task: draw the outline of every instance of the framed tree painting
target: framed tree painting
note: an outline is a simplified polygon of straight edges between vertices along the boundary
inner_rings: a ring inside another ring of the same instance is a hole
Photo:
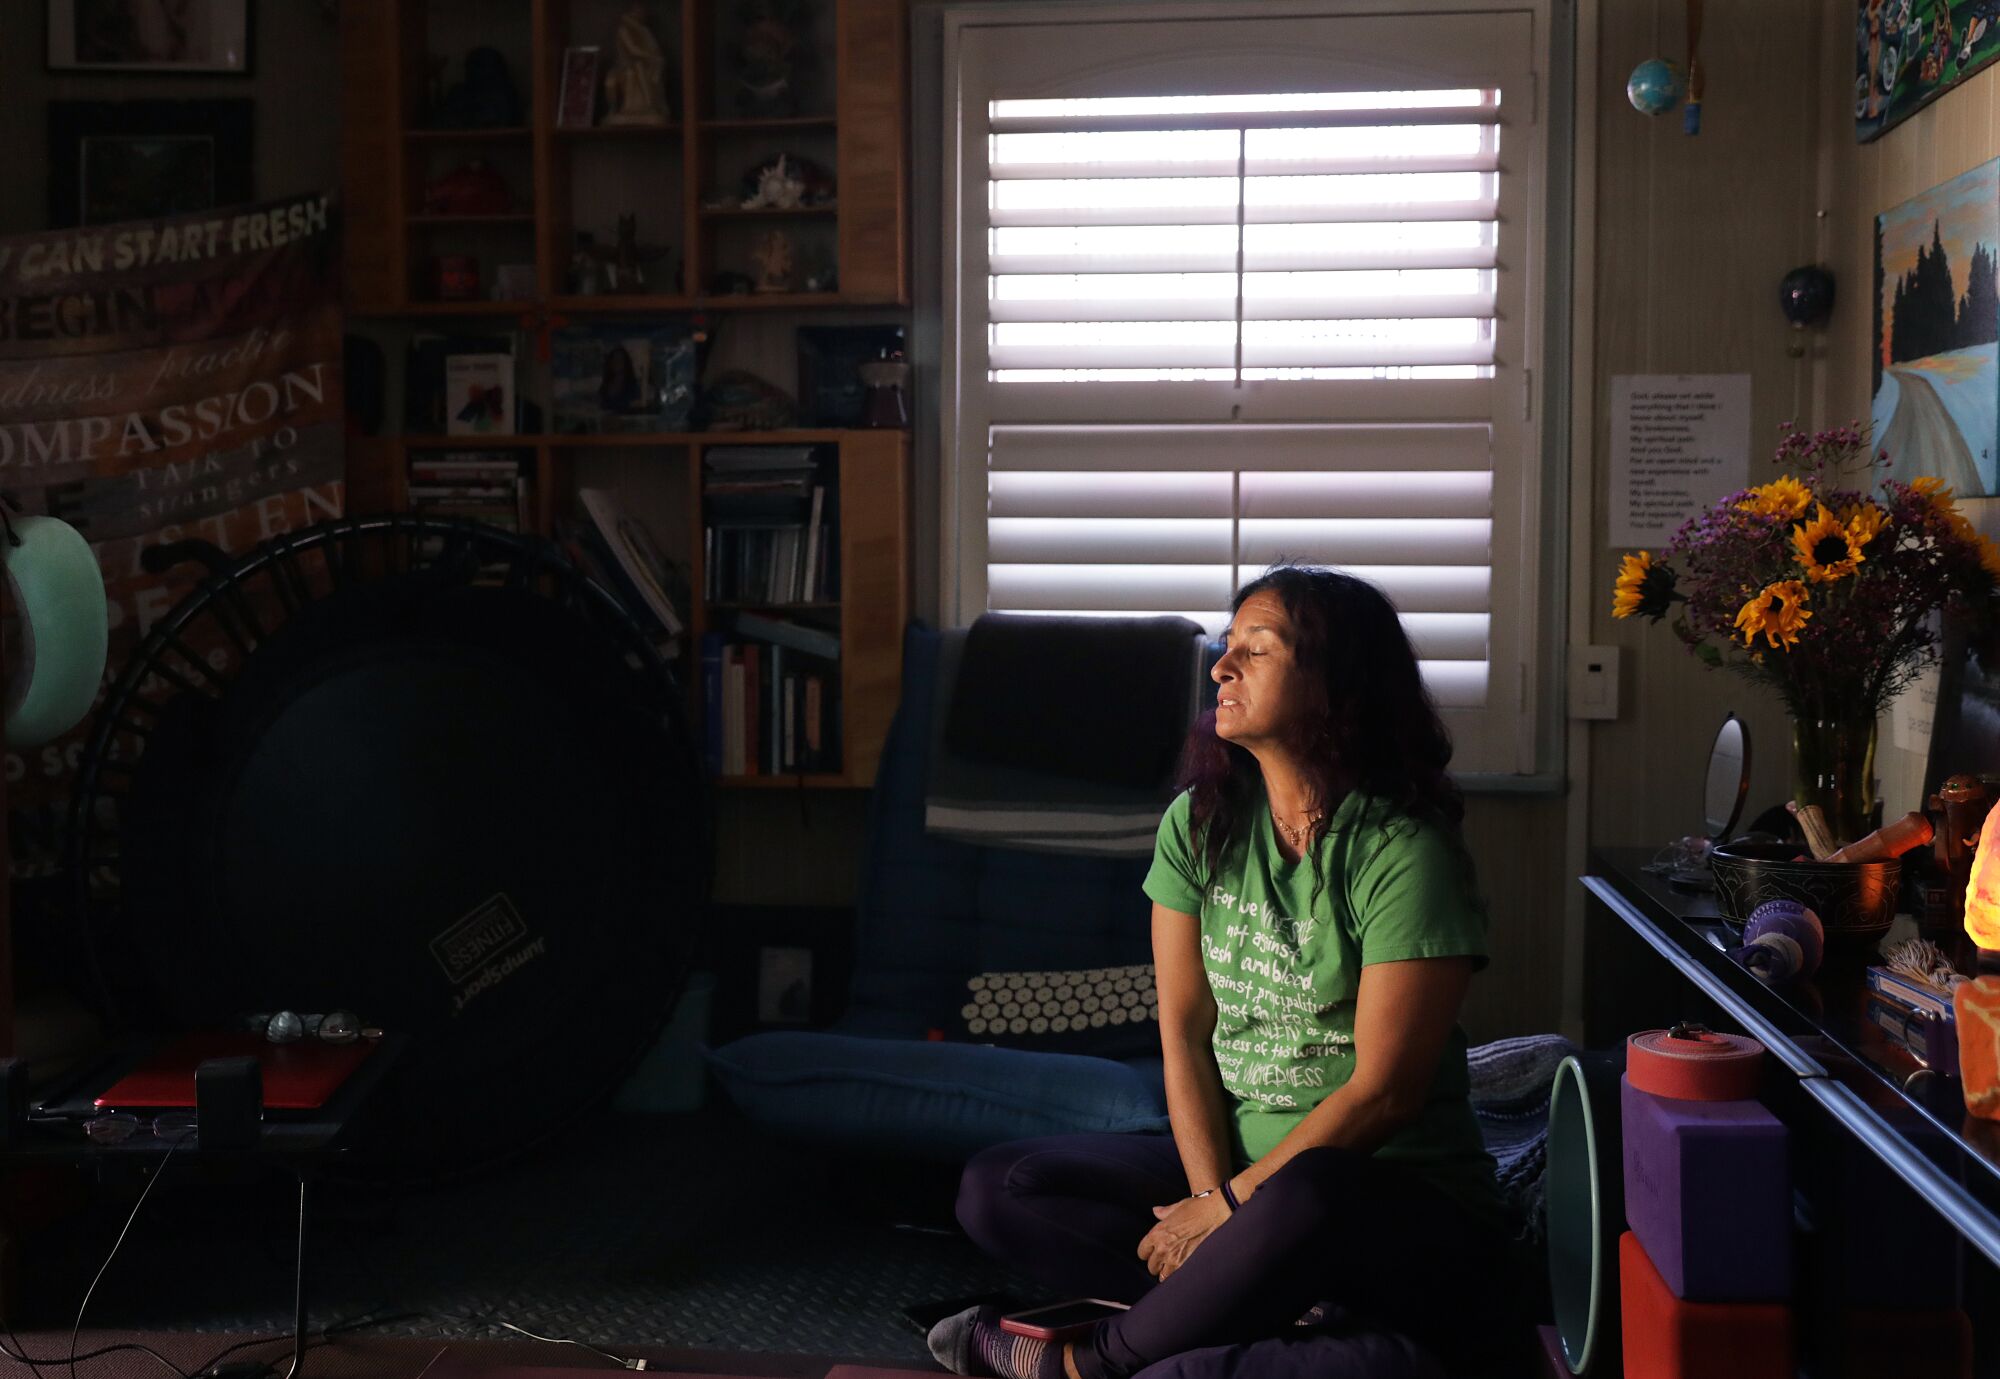
[[[50,71],[108,73],[249,75],[251,71],[251,0],[45,0],[47,27],[46,64]]]
[[[152,219],[249,201],[254,195],[252,163],[253,103],[248,100],[199,101],[51,102],[48,110],[50,225],[56,228]]]
[[[2000,7],[1991,0],[1856,0],[1854,108],[1858,141],[1871,141],[2000,56]]]
[[[2000,158],[1934,187],[1875,218],[1872,435],[1892,461],[1887,476],[1906,482],[1923,475],[1936,476],[1965,498],[2000,493],[2000,344],[2000,284],[1996,284],[1996,255],[2000,255]]]

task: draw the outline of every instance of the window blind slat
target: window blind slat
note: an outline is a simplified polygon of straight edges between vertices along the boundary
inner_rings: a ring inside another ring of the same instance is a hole
[[[1492,378],[1381,380],[1368,379],[1270,383],[1259,381],[1232,382],[1226,378],[1213,381],[1181,381],[1166,389],[1153,382],[1102,381],[1081,389],[1069,383],[1011,382],[990,389],[984,401],[988,418],[995,423],[1207,422],[1236,410],[1241,416],[1270,422],[1377,421],[1384,417],[1420,417],[1441,422],[1486,423],[1493,413],[1494,387]]]
[[[1176,131],[1303,128],[1332,130],[1393,124],[1406,126],[1474,123],[1505,126],[1506,120],[1497,106],[1484,108],[1386,109],[1318,112],[1308,116],[1295,112],[1196,113],[1144,114],[993,115],[990,126],[997,133],[1154,132]]]
[[[1257,519],[1240,522],[1239,559],[1261,565],[1292,559],[1313,565],[1486,566],[1491,559],[1491,522],[1483,518],[1379,518]]]
[[[1430,567],[1363,564],[1338,565],[1334,567],[1376,585],[1394,603],[1400,613],[1490,613],[1490,570],[1480,567]],[[1246,563],[1238,566],[1231,587],[1239,587],[1260,575],[1265,565]]]
[[[1251,177],[1496,172],[1500,166],[1498,150],[1490,147],[1462,153],[1415,154],[1348,152],[1336,147],[1307,156],[1260,156],[1252,152],[1245,154],[1244,169]],[[1081,178],[1108,180],[1176,178],[1235,178],[1239,169],[1236,155],[1221,157],[1094,159],[1080,156],[1070,160],[1032,159],[1011,160],[996,156],[989,165],[989,176],[996,182],[1036,181]]]
[[[997,564],[989,566],[989,598],[991,606],[1049,610],[1081,608],[1109,612],[1143,612],[1174,608],[1227,607],[1233,588],[1228,563],[1212,565],[1155,565]],[[1435,611],[1484,611],[1476,608],[1450,608]]]
[[[996,324],[1080,322],[1114,322],[1230,320],[1237,316],[1234,297],[1116,297],[1098,298],[1074,297],[1066,298],[995,298],[989,305],[989,319]],[[1490,293],[1335,297],[1298,296],[1245,298],[1241,313],[1244,320],[1342,320],[1492,317],[1496,310],[1495,295]]]
[[[1232,478],[1226,473],[1173,472],[995,471],[988,474],[990,518],[1232,518]]]
[[[1207,225],[1235,225],[1239,215],[1237,205],[1175,201],[1147,205],[1067,204],[1043,206],[993,207],[989,212],[989,223],[995,228],[1040,228]],[[1345,202],[1252,204],[1242,209],[1243,220],[1249,224],[1311,224],[1491,220],[1497,213],[1497,200],[1488,198],[1473,200],[1413,200],[1376,203]]]
[[[1081,470],[1338,471],[1382,473],[1400,471],[1476,471],[1491,468],[1490,429],[1486,424],[1323,425],[1270,423],[1251,425],[1165,426],[1137,425],[1071,426],[995,426],[991,432],[991,466],[996,470]]]
[[[1484,661],[1490,652],[1490,614],[1412,613],[1401,615],[1400,619],[1421,660]]]
[[[1490,364],[1494,357],[1494,343],[1490,335],[1486,339],[1461,343],[1442,342],[1405,344],[1391,341],[1244,341],[1241,360],[1245,367],[1384,366],[1465,364]],[[1046,366],[1022,364],[1011,367],[1042,367]]]
[[[1185,519],[1078,517],[1046,518],[994,518],[988,524],[988,559],[995,564],[1143,564],[1172,565],[1211,561],[1225,566],[1234,558],[1231,521],[1227,518]]]
[[[1489,470],[1416,472],[1398,471],[1243,473],[1239,478],[1241,515],[1248,519],[1366,517],[1471,518],[1491,516],[1492,476]],[[993,475],[994,481],[1014,475]],[[1089,476],[1103,481],[1113,476]]]

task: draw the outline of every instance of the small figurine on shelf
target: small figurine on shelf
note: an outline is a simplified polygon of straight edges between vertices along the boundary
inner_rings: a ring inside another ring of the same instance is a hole
[[[795,209],[804,204],[805,182],[789,165],[787,155],[780,154],[776,160],[756,171],[757,186],[754,192],[741,201],[741,210],[771,209]]]
[[[837,290],[837,276],[833,256],[824,247],[809,245],[800,252],[800,267],[799,286],[802,291],[814,293],[827,293]]]
[[[795,73],[801,19],[792,0],[755,0],[739,9],[741,27],[734,52],[737,113],[751,117],[790,116],[798,113],[798,97]]]
[[[878,359],[862,363],[857,370],[865,388],[863,425],[868,428],[905,429],[910,425],[906,391],[910,367],[900,352],[892,352],[885,348]]]
[[[635,293],[645,289],[649,281],[649,266],[663,261],[668,251],[658,246],[640,244],[637,239],[637,214],[621,214],[618,218],[615,244],[607,250],[589,232],[578,232],[572,263],[572,273],[578,295],[595,295],[599,293]]]
[[[744,209],[774,208],[793,209],[830,205],[836,200],[833,175],[819,162],[793,151],[766,156],[746,169],[739,180],[740,200],[736,203]],[[726,197],[718,200],[722,206],[732,204]]]
[[[475,159],[426,183],[423,188],[422,210],[425,215],[496,215],[505,213],[512,208],[512,197],[502,176],[484,160]]]
[[[620,17],[614,42],[615,54],[604,84],[608,112],[602,123],[607,126],[663,126],[668,123],[664,73],[667,61],[659,41],[650,27],[644,3],[633,3]]]
[[[744,370],[726,370],[712,377],[702,390],[702,403],[707,429],[717,431],[750,430],[780,430],[792,425],[796,415],[796,404],[789,394],[755,374]]]
[[[758,269],[754,290],[760,293],[782,293],[794,290],[794,252],[791,238],[784,231],[775,229],[767,232],[758,239],[751,255]]]
[[[465,56],[465,78],[435,100],[431,114],[432,127],[444,129],[466,129],[512,127],[522,123],[521,104],[503,56],[495,48],[482,46],[473,49]]]
[[[602,267],[594,237],[589,231],[578,231],[570,267],[570,287],[577,296],[592,296],[601,294],[605,289]]]

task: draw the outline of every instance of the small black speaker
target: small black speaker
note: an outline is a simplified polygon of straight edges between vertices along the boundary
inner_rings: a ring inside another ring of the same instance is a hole
[[[195,1076],[197,1120],[197,1146],[204,1150],[225,1150],[253,1148],[259,1137],[263,1110],[260,1063],[253,1055],[208,1059],[198,1065]]]
[[[29,1070],[25,1061],[18,1058],[0,1058],[0,1150],[10,1150],[19,1146],[24,1138],[29,1096]]]

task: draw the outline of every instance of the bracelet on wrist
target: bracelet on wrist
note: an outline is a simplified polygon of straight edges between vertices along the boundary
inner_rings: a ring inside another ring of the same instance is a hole
[[[1241,1204],[1236,1195],[1229,1179],[1225,1178],[1219,1186],[1219,1191],[1232,1214],[1239,1208]]]

